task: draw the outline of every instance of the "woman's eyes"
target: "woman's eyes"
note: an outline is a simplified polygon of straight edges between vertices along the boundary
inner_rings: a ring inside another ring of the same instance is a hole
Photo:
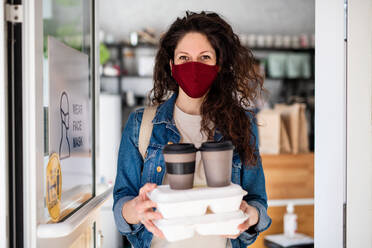
[[[204,61],[210,60],[211,58],[211,56],[207,55],[203,55],[199,57],[199,60]],[[190,57],[183,55],[182,55],[178,57],[179,60],[184,61],[189,61],[191,60]]]
[[[180,56],[179,58],[180,60],[187,61],[189,58],[186,56]]]
[[[203,60],[208,60],[212,58],[208,55],[202,55],[201,58]]]

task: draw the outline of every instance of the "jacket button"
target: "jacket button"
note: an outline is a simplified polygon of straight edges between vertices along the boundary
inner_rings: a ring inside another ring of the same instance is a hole
[[[174,143],[170,141],[166,144],[172,144]]]
[[[159,174],[162,170],[162,167],[161,166],[157,166],[157,171]]]

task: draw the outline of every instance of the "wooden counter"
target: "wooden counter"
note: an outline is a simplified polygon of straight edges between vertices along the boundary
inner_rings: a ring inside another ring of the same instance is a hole
[[[307,154],[300,154],[294,155],[290,154],[272,155],[261,155],[266,181],[266,188],[269,200],[308,198],[314,198],[314,153],[309,153]],[[254,244],[249,247],[255,248],[264,248],[263,239],[265,235],[283,233],[283,217],[286,211],[286,206],[277,206],[275,207],[268,207],[268,213],[273,221],[270,228],[266,231],[262,233]],[[298,232],[314,237],[314,205],[306,205],[304,206],[295,206],[295,212],[298,216]]]
[[[306,198],[314,198],[314,153],[309,153],[307,154],[302,154],[294,155],[290,154],[276,155],[261,155],[266,181],[266,188],[269,200],[272,199]]]

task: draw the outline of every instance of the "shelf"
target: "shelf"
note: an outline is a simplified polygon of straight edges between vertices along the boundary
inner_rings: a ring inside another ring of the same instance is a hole
[[[315,48],[289,48],[267,47],[253,47],[249,49],[251,49],[253,53],[262,51],[263,52],[302,52],[309,53],[313,56],[315,52]],[[157,49],[158,45],[143,43],[139,43],[138,45],[134,46],[129,44],[123,43],[105,43],[105,45],[109,48],[123,49],[124,47],[137,48],[152,48]],[[267,77],[264,79],[269,80],[277,80],[289,82],[306,81],[314,81],[314,77],[308,78],[275,78]],[[152,78],[152,76],[129,75],[107,76],[105,75],[101,77],[114,78],[121,78],[125,77],[136,78]],[[122,60],[123,60],[122,54],[120,51],[118,54],[119,57],[117,58],[120,63],[120,65],[123,69],[123,64]]]
[[[288,153],[272,154],[268,154],[260,153],[261,157],[269,158],[282,159],[289,159],[287,158],[294,159],[302,159],[306,157],[314,157],[314,152],[310,152],[308,153],[300,153],[296,154]]]
[[[122,77],[120,75],[114,76],[107,75],[101,74],[100,77],[105,78],[117,78]]]
[[[134,48],[154,48],[154,49],[158,48],[158,45],[152,44],[143,43],[139,43],[139,44],[134,46],[134,45],[123,43],[104,43],[104,45],[108,48],[121,48],[125,47]]]
[[[301,52],[314,53],[315,49],[311,47],[307,48],[289,48],[281,47],[283,48],[275,47],[246,47],[249,48],[253,51],[271,51],[290,52]],[[137,48],[144,48],[142,47],[158,49],[158,45],[145,43],[139,43],[138,45],[134,46],[130,44],[122,43],[105,43],[105,45],[109,48],[118,48],[122,47]]]
[[[272,80],[289,81],[314,81],[314,79],[313,77],[309,78],[279,78],[265,77],[265,80]],[[112,76],[102,74],[100,77],[107,78],[119,78],[123,77],[132,78],[153,78],[153,76],[142,76],[135,74],[128,74],[124,75]]]
[[[289,81],[314,81],[314,79],[313,77],[309,78],[279,78],[265,77],[265,80],[272,80]],[[124,75],[112,76],[102,74],[101,77],[106,78],[118,78],[122,77],[135,78],[153,78],[153,76],[143,76],[136,74],[128,74]]]
[[[311,53],[315,53],[315,49],[313,48],[286,48],[268,47],[251,47],[253,48],[249,48],[253,51],[267,51],[272,52],[270,51],[287,52],[302,52]]]
[[[101,78],[119,79],[124,78],[131,78],[136,79],[134,78],[141,79],[151,79],[154,77],[152,76],[147,76],[131,75],[122,75],[114,76],[104,75],[100,75]]]
[[[106,92],[108,92],[114,94],[121,94],[124,92],[129,92],[127,91],[133,92],[135,96],[144,97],[146,97],[148,92],[153,88],[153,81],[152,77],[123,77],[119,78],[113,77],[102,77],[101,80],[101,89]]]
[[[147,76],[143,76],[135,74],[129,74],[127,75],[122,75],[122,77],[133,78],[148,78],[146,79],[151,78],[152,80],[153,76],[151,75]]]
[[[273,80],[288,81],[286,82],[293,81],[314,81],[314,78],[313,77],[309,78],[279,78],[265,77],[265,80]]]

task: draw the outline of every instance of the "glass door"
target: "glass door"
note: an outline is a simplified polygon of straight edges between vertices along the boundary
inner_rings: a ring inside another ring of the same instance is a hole
[[[44,196],[45,202],[44,215],[40,222],[45,223],[58,222],[63,220],[92,198],[95,194],[95,183],[94,175],[95,169],[93,157],[94,137],[93,133],[94,127],[92,120],[94,109],[93,105],[94,97],[94,72],[92,64],[93,29],[92,24],[92,1],[80,0],[43,0],[43,98],[44,120],[44,175],[45,185]]]
[[[97,78],[97,52],[95,16],[95,0],[31,0],[18,3],[23,11],[23,20],[18,26],[13,24],[9,30],[15,33],[8,43],[14,51],[11,57],[17,60],[8,62],[13,70],[9,69],[10,76],[9,85],[11,90],[8,96],[11,109],[9,116],[9,128],[12,133],[9,145],[10,149],[9,172],[11,200],[9,204],[11,218],[10,223],[11,247],[96,247],[96,226],[98,209],[110,192],[98,195],[96,188],[95,170],[96,166],[96,118],[97,107],[96,97],[99,90]]]

